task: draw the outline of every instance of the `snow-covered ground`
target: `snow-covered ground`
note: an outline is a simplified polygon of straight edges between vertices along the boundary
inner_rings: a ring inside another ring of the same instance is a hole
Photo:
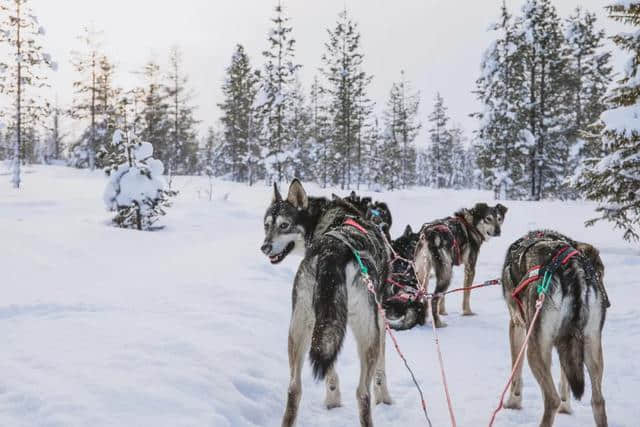
[[[106,179],[100,174],[60,167],[27,168],[21,191],[10,189],[7,176],[0,175],[0,426],[274,426],[280,423],[289,378],[286,347],[292,280],[299,260],[292,257],[273,267],[259,250],[262,239],[262,216],[271,196],[270,189],[215,181],[213,201],[207,200],[205,178],[178,177],[173,186],[181,191],[160,232],[140,232],[111,228],[101,199]],[[610,426],[638,426],[640,411],[637,394],[640,390],[640,249],[626,242],[605,223],[586,230],[582,223],[592,215],[593,205],[585,202],[510,202],[502,235],[482,248],[477,276],[479,281],[497,277],[508,244],[531,228],[550,227],[599,246],[606,265],[606,282],[612,303],[604,329],[605,380],[604,389]],[[476,290],[472,296],[473,317],[461,317],[461,294],[448,297],[449,327],[439,332],[455,411],[460,426],[486,426],[509,372],[507,312],[498,287]],[[324,384],[312,381],[309,368],[305,368],[299,426],[357,426],[355,391],[359,369],[353,341],[348,337],[338,363],[344,406],[330,411],[323,408]],[[492,200],[488,192],[415,190],[374,195],[388,202],[394,215],[393,234],[398,234],[408,222],[415,226],[481,200]],[[399,342],[423,385],[433,426],[449,425],[430,326],[398,333]],[[424,426],[415,388],[388,341],[387,358],[389,386],[395,405],[375,407],[374,420],[378,426]],[[497,426],[537,426],[543,403],[537,386],[527,367],[524,380],[524,410],[500,412]],[[556,426],[593,426],[588,386],[582,402],[574,403],[574,416],[558,415]],[[454,286],[461,285],[462,271],[456,271]],[[309,185],[310,194],[330,193]]]

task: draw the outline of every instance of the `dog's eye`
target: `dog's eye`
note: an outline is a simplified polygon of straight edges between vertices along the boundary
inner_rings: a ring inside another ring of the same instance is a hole
[[[486,216],[484,220],[488,223],[492,221],[492,218],[490,216]]]
[[[289,228],[289,224],[285,222],[280,224],[280,229],[284,229],[282,230]]]

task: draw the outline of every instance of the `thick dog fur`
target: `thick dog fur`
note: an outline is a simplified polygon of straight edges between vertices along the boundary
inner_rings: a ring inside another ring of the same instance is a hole
[[[460,210],[452,217],[424,224],[420,232],[420,238],[417,244],[414,260],[418,281],[427,287],[430,271],[435,269],[436,281],[435,294],[445,291],[449,288],[452,276],[453,267],[460,264],[464,265],[464,287],[471,287],[475,276],[475,268],[481,245],[489,238],[500,235],[504,217],[508,209],[501,204],[491,207],[484,203],[478,203],[473,208]],[[435,326],[439,328],[447,325],[440,320],[440,314],[446,315],[444,297],[435,296],[432,300],[432,315]],[[473,315],[470,306],[470,291],[465,289],[463,297],[463,315]]]
[[[404,302],[392,299],[402,290],[391,284],[387,284],[385,292],[384,305],[390,325],[394,330],[404,330],[409,329],[419,324],[422,325],[425,323],[426,311],[426,305],[418,301],[414,301]],[[418,241],[420,235],[412,230],[411,226],[407,225],[403,234],[391,243],[393,248],[400,257],[409,260],[413,259]],[[406,287],[417,289],[418,285],[414,270],[410,263],[398,259],[392,264],[390,275],[394,281]]]
[[[387,277],[390,257],[380,227],[365,219],[360,210],[349,201],[337,197],[330,201],[324,198],[308,197],[301,183],[296,179],[291,183],[287,199],[283,199],[275,185],[272,202],[264,217],[265,239],[261,249],[275,265],[291,253],[299,252],[304,255],[295,278],[292,295],[292,314],[289,332],[289,349],[290,379],[287,402],[282,426],[292,426],[295,422],[301,394],[301,372],[305,354],[308,348],[314,376],[326,382],[326,407],[331,408],[341,405],[338,375],[333,367],[343,342],[347,324],[349,324],[357,342],[361,368],[360,379],[356,394],[362,426],[372,426],[370,398],[371,383],[375,376],[374,390],[376,402],[392,403],[386,385],[384,357],[385,329],[373,298],[364,282],[350,246],[359,252],[377,292],[381,292]],[[343,223],[347,217],[352,217],[365,229],[366,233]]]
[[[601,386],[603,370],[601,335],[608,303],[603,281],[604,268],[597,249],[588,244],[575,241],[556,232],[543,230],[532,232],[512,244],[507,253],[502,274],[503,293],[510,313],[509,331],[513,366],[535,312],[538,295],[536,285],[530,285],[518,295],[524,306],[524,312],[521,311],[512,293],[533,266],[546,264],[555,253],[567,245],[579,250],[580,254],[570,259],[566,265],[559,268],[554,275],[538,320],[534,327],[527,351],[529,365],[541,389],[544,400],[544,411],[540,426],[552,426],[556,412],[571,413],[569,390],[579,400],[584,392],[584,365],[590,374],[592,389],[592,408],[596,425],[602,427],[607,425],[606,411]],[[522,363],[516,372],[505,407],[520,410],[522,402]],[[560,396],[556,390],[551,373],[551,354],[554,346],[558,352],[561,368]]]

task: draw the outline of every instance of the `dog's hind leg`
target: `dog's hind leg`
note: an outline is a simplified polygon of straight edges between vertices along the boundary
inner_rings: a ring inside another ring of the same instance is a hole
[[[525,360],[521,360],[514,373],[513,380],[510,389],[510,395],[503,407],[510,409],[522,409],[522,371]],[[526,332],[523,326],[518,324],[513,320],[510,320],[509,325],[509,332],[512,366],[512,370],[525,339]]]
[[[349,318],[357,345],[361,369],[359,383],[356,392],[356,397],[358,404],[361,427],[368,427],[373,426],[371,414],[371,398],[370,393],[371,385],[376,369],[380,343],[380,339],[375,310],[369,302],[365,302],[368,297],[366,294],[360,297],[361,301],[355,303],[362,306],[349,311],[355,313]],[[350,301],[350,309],[354,302]],[[362,290],[367,289],[362,284]]]
[[[470,315],[474,315],[470,307],[470,296],[471,292],[468,288],[472,286],[475,276],[475,268],[476,260],[469,260],[468,264],[465,264],[464,271],[464,283],[463,285],[465,289],[463,292],[463,315],[467,316]]]
[[[301,375],[305,354],[310,344],[312,329],[312,325],[306,314],[311,312],[309,308],[305,309],[300,306],[302,304],[297,304],[293,311],[290,325],[288,343],[288,352],[290,371],[290,380],[288,390],[286,408],[282,423],[282,427],[289,427],[294,425],[296,418],[302,391]]]
[[[448,315],[445,304],[445,297],[444,295],[439,298],[439,315]]]
[[[585,358],[585,363],[590,376],[592,392],[591,402],[594,419],[597,427],[604,427],[608,426],[605,405],[605,401],[602,394],[603,358],[600,334],[599,331],[591,335],[585,336],[585,346],[584,350]]]
[[[385,363],[385,350],[386,330],[382,316],[378,315],[379,341],[379,349],[374,386],[374,392],[376,404],[382,403],[390,405],[392,402],[387,386]]]
[[[533,337],[529,344],[527,352],[529,365],[542,391],[544,400],[544,410],[543,417],[540,423],[540,427],[551,427],[561,402],[552,377],[551,370],[552,343],[543,336],[544,332],[540,330],[538,337]]]
[[[451,267],[440,260],[435,263],[436,277],[436,286],[434,294],[435,295],[445,291],[449,287],[452,275]],[[439,308],[438,307],[442,296],[434,296],[432,299],[432,311],[433,321],[436,327],[438,328],[447,327],[446,323],[441,321],[438,312]]]
[[[332,409],[341,406],[341,396],[339,384],[339,378],[334,365],[328,371],[325,380],[326,390],[325,405],[328,409]]]
[[[560,392],[561,403],[558,411],[559,413],[570,414],[572,413],[571,406],[571,401],[569,385],[568,380],[565,373],[563,369],[561,368]]]

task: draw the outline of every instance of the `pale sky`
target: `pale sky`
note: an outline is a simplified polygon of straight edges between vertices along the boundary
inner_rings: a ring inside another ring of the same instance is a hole
[[[70,103],[74,74],[69,62],[71,50],[78,46],[77,36],[84,25],[91,24],[104,32],[104,50],[117,65],[117,82],[128,89],[137,82],[138,76],[132,74],[153,56],[164,65],[171,45],[181,46],[194,97],[194,104],[198,106],[197,118],[203,122],[203,129],[216,123],[220,113],[215,105],[221,101],[221,83],[236,42],[244,45],[254,66],[263,64],[261,53],[267,46],[266,35],[276,0],[184,0],[180,1],[140,0],[32,0],[33,9],[46,29],[45,47],[59,64],[59,71],[52,74],[50,81],[61,105],[66,107]],[[334,25],[339,11],[346,6],[351,16],[359,23],[365,60],[364,69],[374,76],[369,92],[379,111],[384,104],[392,83],[398,80],[402,68],[421,96],[421,120],[425,125],[436,91],[442,93],[454,121],[460,123],[469,134],[476,127],[476,121],[467,115],[479,108],[472,91],[479,72],[480,59],[493,37],[486,27],[498,17],[501,0],[283,0],[284,6],[292,20],[293,34],[297,41],[297,59],[303,66],[301,75],[307,89],[319,66],[327,37],[326,28]],[[597,13],[602,26],[610,33],[620,30],[621,26],[604,17],[606,1],[588,0],[556,0],[560,16],[567,17],[578,4]],[[519,11],[523,0],[508,0],[510,11]],[[423,131],[420,143],[427,137]]]

